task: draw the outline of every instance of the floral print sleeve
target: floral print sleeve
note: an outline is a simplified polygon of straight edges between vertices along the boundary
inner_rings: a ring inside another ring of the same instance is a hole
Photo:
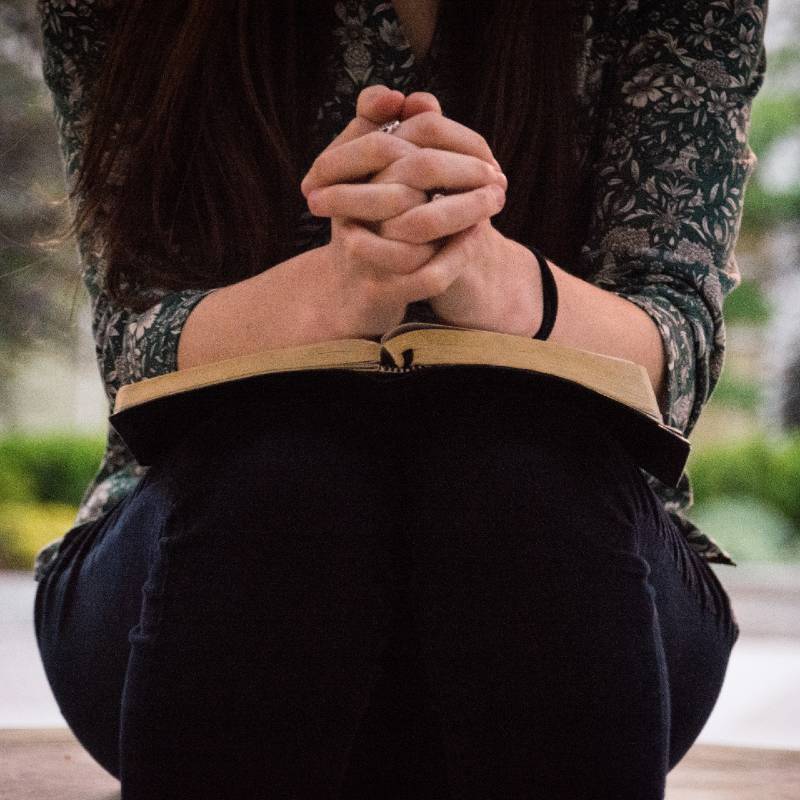
[[[620,0],[618,13],[609,22],[607,74],[599,154],[594,165],[594,211],[591,230],[583,254],[593,266],[593,281],[638,305],[654,319],[660,333],[668,366],[662,410],[666,422],[689,435],[719,378],[723,362],[725,335],[722,309],[723,299],[741,280],[733,252],[738,233],[745,186],[757,160],[747,142],[751,104],[762,83],[766,66],[763,38],[767,0],[696,0],[674,1]]]
[[[103,287],[103,261],[86,240],[79,243],[84,282],[91,298],[93,326],[98,363],[111,409],[120,386],[177,369],[177,348],[182,327],[195,305],[212,290],[186,290],[178,292],[149,292],[150,306],[142,313],[114,305]],[[107,34],[114,19],[117,0],[38,0],[43,46],[43,76],[52,96],[67,186],[71,187],[79,167],[84,143],[86,114],[90,107],[92,87],[106,50]]]

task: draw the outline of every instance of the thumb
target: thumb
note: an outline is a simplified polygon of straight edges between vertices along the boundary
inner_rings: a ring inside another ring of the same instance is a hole
[[[414,92],[406,98],[403,106],[401,120],[404,121],[409,118],[423,112],[432,111],[442,113],[442,108],[436,96],[428,92]]]
[[[356,117],[360,117],[373,123],[379,125],[398,117],[401,111],[405,97],[399,90],[393,90],[386,86],[379,85],[365,87],[358,95],[356,109]]]
[[[376,130],[383,124],[399,117],[405,97],[399,90],[393,90],[386,86],[380,85],[371,85],[362,90],[357,98],[356,115],[326,149],[332,149]]]

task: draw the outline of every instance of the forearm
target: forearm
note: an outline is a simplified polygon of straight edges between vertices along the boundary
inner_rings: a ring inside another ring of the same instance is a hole
[[[217,290],[200,301],[188,317],[181,333],[178,348],[178,370],[262,350],[312,343],[335,337],[335,332],[327,328],[325,318],[308,299],[309,295],[302,287],[311,287],[327,256],[328,250],[326,246],[309,250],[276,265],[254,276]]]
[[[642,308],[620,296],[566,272],[548,259],[558,289],[558,311],[555,324],[548,340],[568,346],[626,359],[645,366],[660,404],[663,408],[666,377],[666,362],[661,337],[654,321]],[[541,316],[531,327],[529,334],[534,335],[541,322]],[[537,284],[536,291],[541,292],[540,270],[536,267]]]

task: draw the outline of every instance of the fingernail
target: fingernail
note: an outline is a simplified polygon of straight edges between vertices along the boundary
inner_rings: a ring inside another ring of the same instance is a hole
[[[508,188],[508,180],[504,173],[501,171],[498,172],[498,177],[501,178],[501,182],[505,190],[506,189]]]

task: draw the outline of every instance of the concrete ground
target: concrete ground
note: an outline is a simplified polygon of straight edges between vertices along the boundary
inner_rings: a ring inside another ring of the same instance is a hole
[[[0,730],[0,800],[120,800],[119,783],[95,763],[65,728],[47,729]],[[770,750],[751,748],[736,748],[712,745],[695,745],[690,752],[668,776],[666,800],[797,800],[800,783],[800,751]]]

